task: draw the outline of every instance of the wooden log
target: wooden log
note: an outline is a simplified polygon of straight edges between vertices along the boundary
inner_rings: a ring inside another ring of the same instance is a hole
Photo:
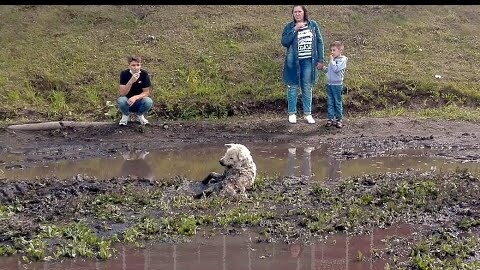
[[[111,125],[114,123],[112,122],[86,122],[66,121],[55,121],[51,122],[31,123],[27,124],[11,125],[7,127],[8,129],[15,130],[28,130],[32,131],[39,130],[45,130],[60,129],[66,127],[87,127],[96,126]]]

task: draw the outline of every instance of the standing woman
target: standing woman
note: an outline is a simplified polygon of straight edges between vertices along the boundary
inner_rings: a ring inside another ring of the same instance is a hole
[[[303,112],[306,121],[310,124],[316,123],[311,114],[312,100],[312,89],[318,78],[318,73],[317,69],[323,69],[323,64],[324,50],[323,41],[318,24],[313,20],[309,20],[306,8],[302,5],[295,5],[292,10],[293,20],[285,25],[282,35],[281,43],[287,50],[284,63],[283,74],[283,82],[287,85],[288,119],[290,123],[296,123],[297,88],[301,87]]]

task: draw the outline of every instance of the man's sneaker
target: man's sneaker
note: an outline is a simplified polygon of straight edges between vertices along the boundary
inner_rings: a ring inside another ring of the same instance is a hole
[[[312,116],[313,115],[306,115],[305,118],[309,124],[314,124],[315,122],[315,121]]]
[[[129,117],[128,115],[123,115],[122,113],[122,116],[119,122],[119,125],[125,125],[123,126],[127,125]]]
[[[330,127],[334,124],[332,120],[327,120],[326,125],[325,123],[325,127]]]
[[[138,118],[139,122],[143,125],[145,125],[149,124],[149,121],[143,116],[145,115],[139,115]]]
[[[288,121],[293,124],[296,123],[297,119],[296,120],[296,116],[295,114],[291,114],[290,116],[289,114]]]

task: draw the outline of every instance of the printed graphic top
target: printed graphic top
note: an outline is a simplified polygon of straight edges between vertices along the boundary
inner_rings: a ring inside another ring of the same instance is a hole
[[[312,56],[312,47],[313,35],[314,33],[305,25],[304,27],[299,29],[297,36],[298,42],[298,58],[301,59],[311,58]]]

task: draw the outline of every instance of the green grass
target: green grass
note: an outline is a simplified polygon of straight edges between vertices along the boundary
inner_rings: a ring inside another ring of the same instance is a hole
[[[416,269],[478,269],[480,266],[480,262],[475,260],[468,260],[480,246],[479,238],[474,236],[468,237],[455,237],[450,233],[440,230],[439,232],[435,233],[428,238],[417,243],[412,249],[410,256],[412,266]]]
[[[14,239],[14,246],[4,246],[0,245],[0,255],[10,255],[16,252],[23,253],[22,259],[25,261],[36,260],[48,260],[52,258],[47,250],[53,250],[53,258],[70,257],[68,258],[82,257],[103,259],[107,259],[111,257],[115,251],[111,246],[112,242],[116,242],[119,240],[115,237],[106,238],[97,236],[91,228],[82,223],[72,223],[60,226],[54,225],[40,225],[38,234],[30,239],[26,239],[22,236]]]
[[[264,105],[285,100],[285,89],[281,77],[285,49],[280,45],[280,35],[285,23],[290,20],[291,6],[70,6],[0,6],[0,68],[5,71],[0,81],[0,103],[1,121],[23,121],[61,119],[78,119],[105,120],[117,117],[106,102],[116,102],[119,72],[126,67],[126,55],[137,54],[144,58],[144,67],[152,76],[152,97],[154,101],[152,116],[163,115],[174,119],[221,118],[246,111],[233,109],[245,105],[251,114]],[[477,73],[479,66],[480,23],[478,6],[315,6],[308,6],[311,18],[318,21],[326,45],[337,38],[344,41],[349,62],[345,83],[347,90],[345,94],[346,113],[356,113],[403,108],[415,110],[430,109],[448,105],[471,108],[480,105],[480,88]],[[322,75],[314,91],[315,110],[325,110]]]
[[[480,108],[471,108],[459,107],[455,105],[444,106],[446,107],[436,108],[428,108],[416,110],[411,110],[400,107],[370,112],[368,116],[377,117],[402,116],[422,117],[427,118],[434,118],[438,119],[451,120],[456,119],[470,121],[480,121]]]

